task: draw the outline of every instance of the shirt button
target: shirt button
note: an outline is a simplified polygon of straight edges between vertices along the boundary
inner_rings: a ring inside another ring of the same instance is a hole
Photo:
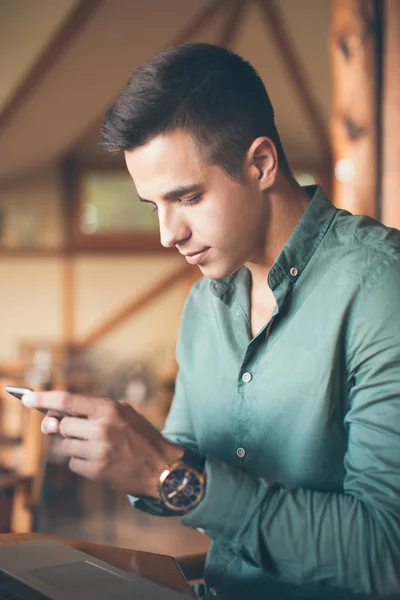
[[[292,267],[290,270],[290,274],[295,277],[298,275],[298,271],[296,267]]]
[[[247,372],[242,375],[242,380],[246,383],[250,382],[252,380],[252,376],[251,373]]]
[[[210,592],[213,596],[217,596],[217,592],[212,586],[209,590]]]
[[[244,448],[240,447],[241,448],[238,448],[236,452],[238,457],[241,458],[243,458],[246,454],[246,452]]]

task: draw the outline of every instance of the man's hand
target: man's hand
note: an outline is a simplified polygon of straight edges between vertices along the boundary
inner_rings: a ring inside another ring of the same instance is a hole
[[[183,454],[183,450],[167,441],[153,425],[126,403],[118,403],[109,399],[98,399],[79,396],[60,391],[33,392],[23,397],[23,403],[29,407],[47,409],[49,413],[42,422],[42,432],[48,434],[60,433],[64,437],[63,448],[66,455],[71,457],[69,464],[72,471],[90,479],[102,481],[117,489],[133,495],[159,497],[158,489],[159,477],[166,466],[179,460]],[[61,411],[67,415],[59,421],[50,415]]]

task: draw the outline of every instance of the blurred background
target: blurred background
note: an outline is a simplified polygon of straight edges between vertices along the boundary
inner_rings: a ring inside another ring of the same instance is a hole
[[[105,110],[116,98],[134,69],[160,49],[187,41],[204,41],[230,47],[252,63],[263,78],[275,108],[277,125],[290,163],[300,184],[320,183],[336,205],[378,219],[391,226],[400,227],[400,96],[399,73],[400,39],[400,2],[396,0],[129,0],[0,0],[0,467],[0,530],[5,531],[39,531],[180,556],[208,548],[206,536],[183,527],[176,519],[160,519],[131,510],[126,498],[100,485],[84,481],[70,473],[58,449],[58,439],[44,440],[40,433],[40,413],[26,413],[19,402],[1,391],[7,382],[41,389],[60,388],[94,396],[109,396],[130,401],[158,427],[162,427],[172,399],[176,374],[175,347],[182,307],[192,284],[200,275],[177,254],[159,246],[156,216],[139,202],[121,156],[105,156],[99,145],[101,121]]]

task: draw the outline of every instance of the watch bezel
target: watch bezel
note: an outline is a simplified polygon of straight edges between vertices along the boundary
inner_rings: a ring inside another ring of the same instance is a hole
[[[204,497],[205,489],[205,474],[198,469],[181,461],[170,466],[166,467],[160,477],[160,483],[159,490],[162,501],[169,510],[178,513],[185,513],[197,506]],[[195,501],[188,505],[184,506],[176,506],[169,502],[164,493],[163,484],[167,477],[176,470],[183,470],[192,472],[199,480],[201,484],[201,489],[198,496]]]

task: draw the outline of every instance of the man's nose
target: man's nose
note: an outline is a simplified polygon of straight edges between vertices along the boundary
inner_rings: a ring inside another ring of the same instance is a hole
[[[190,237],[190,228],[181,215],[177,215],[176,211],[159,209],[158,214],[159,219],[160,235],[161,244],[166,248],[170,248]]]

